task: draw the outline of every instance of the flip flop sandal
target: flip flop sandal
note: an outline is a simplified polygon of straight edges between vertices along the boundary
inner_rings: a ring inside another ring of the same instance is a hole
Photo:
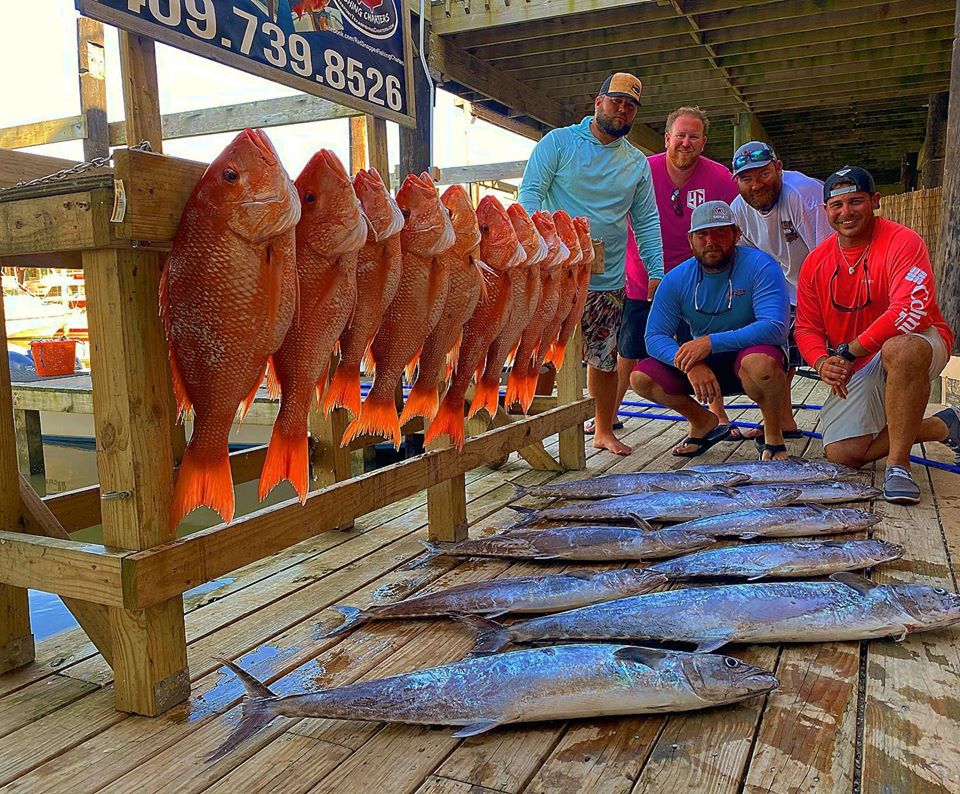
[[[759,449],[759,453],[758,460],[765,462],[770,462],[775,460],[773,455],[780,452],[787,452],[787,447],[783,444],[762,444]],[[765,453],[770,453],[770,457],[767,461],[763,457]]]
[[[795,430],[784,430],[782,433],[784,440],[796,440],[804,438],[802,430],[797,429]],[[754,437],[754,442],[759,450],[765,443],[765,436],[761,432],[761,435]]]
[[[702,454],[717,443],[726,439],[729,435],[731,430],[730,425],[724,424],[720,424],[704,437],[687,437],[677,446],[690,445],[695,445],[695,450],[688,452],[681,452],[673,451],[672,454],[677,457],[691,458],[696,457]]]
[[[758,438],[762,438],[762,433],[758,436],[750,436],[744,435],[744,430],[749,431],[761,429],[759,428],[748,428],[732,427],[730,435],[728,436],[726,440],[732,442],[738,442],[746,440],[754,440]]]
[[[960,409],[952,406],[933,414],[938,418],[946,425],[948,432],[947,438],[941,442],[960,456]]]
[[[589,420],[584,426],[584,431],[585,435],[595,435],[595,424],[593,420]],[[614,431],[623,429],[625,424],[621,421],[613,422],[612,428]]]

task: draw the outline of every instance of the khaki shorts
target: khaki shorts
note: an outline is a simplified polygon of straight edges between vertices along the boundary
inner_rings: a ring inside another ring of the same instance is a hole
[[[846,399],[841,399],[831,394],[826,400],[821,412],[821,428],[824,446],[848,439],[870,435],[874,437],[881,432],[887,423],[885,411],[885,371],[878,351],[864,367],[854,373],[850,380]],[[941,373],[949,359],[949,353],[939,333],[931,326],[920,333],[911,335],[923,337],[931,346],[933,353],[928,373],[930,380]]]

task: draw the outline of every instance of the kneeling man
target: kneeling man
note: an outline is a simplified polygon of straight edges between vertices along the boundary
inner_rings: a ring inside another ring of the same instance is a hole
[[[689,240],[694,255],[667,273],[656,292],[648,320],[645,341],[649,357],[639,362],[631,375],[631,386],[638,394],[677,411],[690,422],[689,436],[672,451],[675,456],[695,457],[730,434],[730,428],[702,405],[725,395],[745,393],[759,405],[763,415],[765,439],[760,455],[761,461],[787,458],[782,432],[786,370],[786,352],[790,308],[788,288],[779,263],[763,251],[736,245],[741,234],[728,203],[710,200],[692,212]],[[681,325],[688,325],[693,339],[681,345],[676,340]]]
[[[801,269],[798,284],[798,308],[795,335],[800,353],[832,390],[820,413],[825,453],[829,460],[857,468],[887,456],[884,492],[887,502],[917,504],[921,492],[910,474],[909,453],[914,442],[941,441],[956,450],[960,444],[960,412],[951,407],[923,420],[931,382],[947,364],[954,337],[939,311],[928,252],[922,238],[911,229],[876,215],[881,200],[869,171],[845,165],[824,182],[824,200],[828,222],[836,232],[810,252]]]

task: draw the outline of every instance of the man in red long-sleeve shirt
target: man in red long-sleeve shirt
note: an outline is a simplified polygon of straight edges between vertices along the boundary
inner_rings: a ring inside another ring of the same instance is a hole
[[[826,458],[856,468],[887,456],[884,497],[893,503],[918,503],[920,492],[909,471],[909,453],[914,442],[942,441],[955,450],[960,448],[960,411],[952,407],[923,420],[929,394],[929,381],[940,373],[948,360],[954,339],[937,306],[933,275],[926,246],[914,230],[875,215],[880,199],[871,175],[863,168],[846,166],[830,176],[824,184],[824,199],[828,220],[835,232],[806,257],[799,276],[795,339],[803,357],[832,389],[820,415]]]

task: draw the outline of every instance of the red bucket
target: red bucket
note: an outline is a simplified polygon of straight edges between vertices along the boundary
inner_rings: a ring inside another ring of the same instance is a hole
[[[74,374],[75,369],[76,347],[76,340],[64,338],[56,340],[31,340],[31,350],[36,370],[39,376],[58,376]]]

